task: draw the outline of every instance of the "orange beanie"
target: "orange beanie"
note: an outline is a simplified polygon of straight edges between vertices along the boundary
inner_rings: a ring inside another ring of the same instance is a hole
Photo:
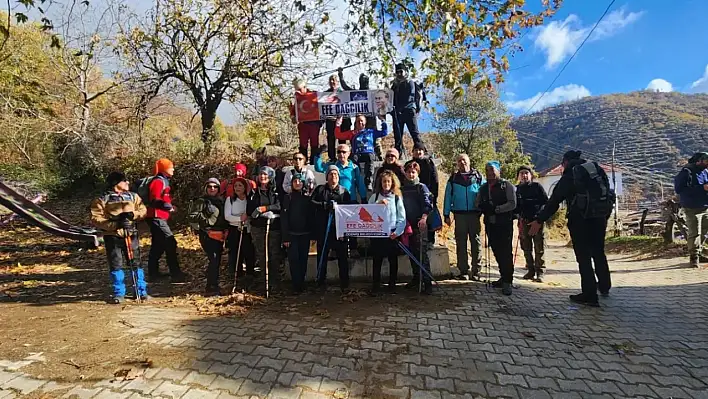
[[[174,166],[173,162],[168,159],[164,158],[160,159],[156,162],[155,167],[154,174],[156,175],[159,173],[166,173],[167,170],[174,167]]]

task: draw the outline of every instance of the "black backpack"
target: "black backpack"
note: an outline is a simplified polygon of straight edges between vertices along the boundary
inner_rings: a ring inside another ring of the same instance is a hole
[[[424,87],[422,83],[414,82],[415,84],[415,100],[416,106],[419,110],[421,107],[421,105],[427,103],[427,98],[426,93]]]
[[[585,219],[602,218],[607,218],[612,213],[616,197],[614,192],[610,187],[609,178],[602,168],[595,162],[588,162],[574,166],[572,170],[575,192],[575,196],[569,208],[579,211],[580,215]]]

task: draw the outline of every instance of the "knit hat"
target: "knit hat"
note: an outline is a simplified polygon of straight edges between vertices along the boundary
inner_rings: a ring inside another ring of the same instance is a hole
[[[575,160],[580,158],[582,154],[582,151],[577,150],[568,150],[563,156],[563,160],[566,161]]]
[[[427,152],[427,150],[425,146],[422,142],[417,142],[419,143],[415,143],[413,147],[413,150],[422,150],[425,152]]]
[[[396,156],[397,159],[398,157],[399,159],[400,155],[398,150],[394,148],[391,148],[386,151],[386,155],[392,154]]]
[[[221,182],[216,178],[212,177],[206,181],[205,186],[210,184],[214,184],[218,186],[220,186]]]
[[[397,63],[395,69],[397,71],[399,70],[408,71],[408,67],[403,63]]]
[[[527,165],[523,165],[519,167],[518,166],[517,172],[517,176],[521,171],[525,170],[532,174],[533,176],[533,169],[531,166]]]
[[[492,161],[488,161],[486,165],[494,168],[499,171],[501,170],[500,166],[500,162],[495,160],[490,160]]]
[[[236,163],[234,166],[234,171],[237,175],[239,171],[240,173],[241,171],[241,176],[245,176],[247,172],[247,168],[245,164],[241,163]]]
[[[169,169],[174,168],[174,166],[173,162],[166,158],[162,158],[157,161],[155,165],[154,174],[156,175],[159,173],[165,173]]]
[[[335,172],[339,175],[340,173],[339,169],[334,165],[330,165],[327,170],[326,173],[326,178],[328,177],[330,173]]]
[[[264,166],[259,169],[259,174],[262,173],[263,173],[267,174],[270,180],[273,181],[275,177],[275,170],[272,168],[268,166]]]
[[[111,189],[117,185],[118,184],[124,181],[127,181],[125,174],[119,171],[114,171],[109,174],[106,178],[106,184],[109,189]]]
[[[292,181],[297,180],[301,180],[299,181],[303,182],[305,181],[305,177],[303,174],[299,173],[296,173],[292,175]]]

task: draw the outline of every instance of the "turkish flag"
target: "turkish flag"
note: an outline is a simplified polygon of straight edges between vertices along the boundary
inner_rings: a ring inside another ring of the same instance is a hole
[[[311,121],[320,121],[320,116],[318,102],[317,92],[308,90],[304,95],[296,91],[295,96],[296,116],[298,122]]]

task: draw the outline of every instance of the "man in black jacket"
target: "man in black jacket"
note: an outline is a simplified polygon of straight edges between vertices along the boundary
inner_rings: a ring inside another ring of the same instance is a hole
[[[611,279],[607,260],[604,250],[604,245],[607,223],[607,218],[585,218],[574,200],[577,195],[573,173],[574,167],[585,164],[586,160],[582,159],[580,151],[570,150],[564,154],[562,163],[564,170],[561,178],[556,185],[548,202],[530,225],[528,234],[535,235],[540,231],[544,222],[548,220],[558,209],[561,202],[565,200],[568,205],[567,212],[567,225],[569,230],[581,277],[582,294],[570,295],[570,301],[595,307],[599,307],[597,289],[604,296],[608,295],[611,287]],[[599,167],[598,173],[606,178],[606,173]],[[593,260],[595,264],[595,269],[593,275]],[[597,283],[595,279],[597,275]]]
[[[334,249],[337,255],[340,281],[340,287],[344,290],[349,287],[349,268],[347,256],[347,244],[346,239],[339,240],[336,236],[336,228],[333,213],[335,203],[340,204],[351,204],[352,200],[348,191],[339,185],[339,169],[334,165],[330,165],[327,170],[326,175],[327,183],[319,186],[315,190],[312,196],[312,200],[315,210],[315,234],[317,241],[317,263],[319,267],[321,257],[327,255],[324,252],[324,244],[326,239],[328,249]],[[324,261],[322,270],[318,272],[318,286],[322,288],[326,287],[327,264]],[[332,220],[329,229],[329,234],[326,233],[328,221],[332,214]]]
[[[394,130],[395,148],[402,154],[404,153],[403,144],[403,128],[407,127],[414,144],[422,143],[419,134],[417,119],[419,113],[421,109],[420,101],[421,97],[417,90],[415,81],[408,77],[408,69],[405,64],[401,63],[396,65],[396,76],[391,87],[394,93]]]
[[[281,222],[283,244],[287,248],[293,291],[298,293],[303,291],[307,267],[314,212],[311,198],[305,190],[304,182],[306,179],[301,173],[297,173],[292,176],[292,191],[283,198]]]
[[[525,259],[527,272],[522,279],[531,280],[538,282],[542,282],[545,265],[544,253],[545,247],[545,235],[543,227],[535,236],[529,235],[529,222],[535,220],[537,214],[548,201],[548,197],[542,185],[537,182],[533,181],[533,169],[529,166],[520,166],[517,171],[517,178],[519,182],[516,192],[517,198],[517,207],[519,238]]]

